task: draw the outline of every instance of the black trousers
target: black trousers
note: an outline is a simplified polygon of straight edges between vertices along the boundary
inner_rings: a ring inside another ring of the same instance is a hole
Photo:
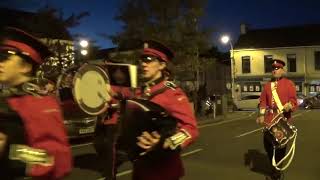
[[[98,164],[99,170],[102,174],[102,176],[106,178],[108,180],[115,180],[116,178],[116,164],[115,166],[116,158],[115,142],[116,134],[116,125],[104,125],[100,124],[102,125],[97,125],[95,135],[94,142],[94,146],[98,156]]]
[[[264,134],[264,147],[270,161],[270,163],[272,162],[273,152],[274,150],[272,140],[273,140],[273,136],[267,131],[265,131]],[[278,163],[286,154],[286,145],[285,147],[278,149],[276,149],[275,154],[275,161]],[[272,169],[275,170],[275,169],[276,168]]]

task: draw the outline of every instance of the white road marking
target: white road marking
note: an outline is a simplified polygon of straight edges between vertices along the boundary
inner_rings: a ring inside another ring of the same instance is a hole
[[[116,176],[119,177],[132,173],[132,170],[127,170],[119,173],[118,172]]]
[[[235,138],[239,138],[250,134],[254,133],[263,129],[263,128],[264,127],[260,128],[250,131],[243,133],[237,136],[235,136]],[[294,118],[302,115],[302,113],[297,114],[293,115]]]
[[[301,113],[291,116],[294,117],[294,118],[302,115],[302,113]]]
[[[210,123],[198,126],[198,128],[201,128],[215,126],[225,124],[238,121],[242,120],[251,116],[255,113],[254,112],[248,115],[249,116],[241,117],[237,118],[226,121],[222,121],[218,122]]]
[[[198,148],[200,149],[196,149],[192,151],[188,152],[182,154],[181,157],[189,156],[190,155],[194,154],[203,150],[202,148]]]
[[[94,143],[90,142],[92,143],[79,144],[70,146],[73,148],[79,148],[80,147],[92,145]]]
[[[249,114],[249,118],[250,117],[256,113],[257,112],[253,112]]]

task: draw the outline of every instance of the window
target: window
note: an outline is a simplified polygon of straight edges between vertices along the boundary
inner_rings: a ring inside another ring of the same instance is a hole
[[[254,91],[254,86],[252,85],[249,86],[249,91],[252,92]]]
[[[250,56],[243,56],[242,59],[242,73],[250,73],[251,68],[250,67]]]
[[[255,91],[258,92],[260,92],[260,86],[258,85],[255,86]]]
[[[265,55],[264,57],[264,61],[265,73],[272,72],[272,64],[273,60],[272,62],[273,59],[272,55]]]
[[[246,92],[248,91],[248,88],[245,84],[243,87],[243,91]]]
[[[296,54],[288,54],[287,57],[287,62],[288,72],[294,72],[298,71],[296,69]]]
[[[315,92],[315,86],[310,86],[310,92]]]
[[[315,70],[320,70],[320,51],[315,51],[314,54],[315,61],[314,62]]]

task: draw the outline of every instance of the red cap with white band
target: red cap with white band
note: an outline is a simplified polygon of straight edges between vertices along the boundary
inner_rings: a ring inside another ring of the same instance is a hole
[[[46,46],[35,37],[20,29],[11,27],[5,27],[1,32],[0,52],[2,51],[6,51],[18,54],[26,56],[33,61],[38,64],[42,64],[46,58],[52,54],[49,50],[47,46]]]

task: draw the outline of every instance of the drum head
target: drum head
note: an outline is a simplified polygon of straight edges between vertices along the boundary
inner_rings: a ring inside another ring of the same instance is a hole
[[[111,102],[111,89],[108,76],[104,69],[97,65],[86,64],[81,66],[75,74],[73,81],[73,93],[74,99],[82,110],[87,113],[91,115],[98,115],[106,111],[107,108],[106,103]]]

